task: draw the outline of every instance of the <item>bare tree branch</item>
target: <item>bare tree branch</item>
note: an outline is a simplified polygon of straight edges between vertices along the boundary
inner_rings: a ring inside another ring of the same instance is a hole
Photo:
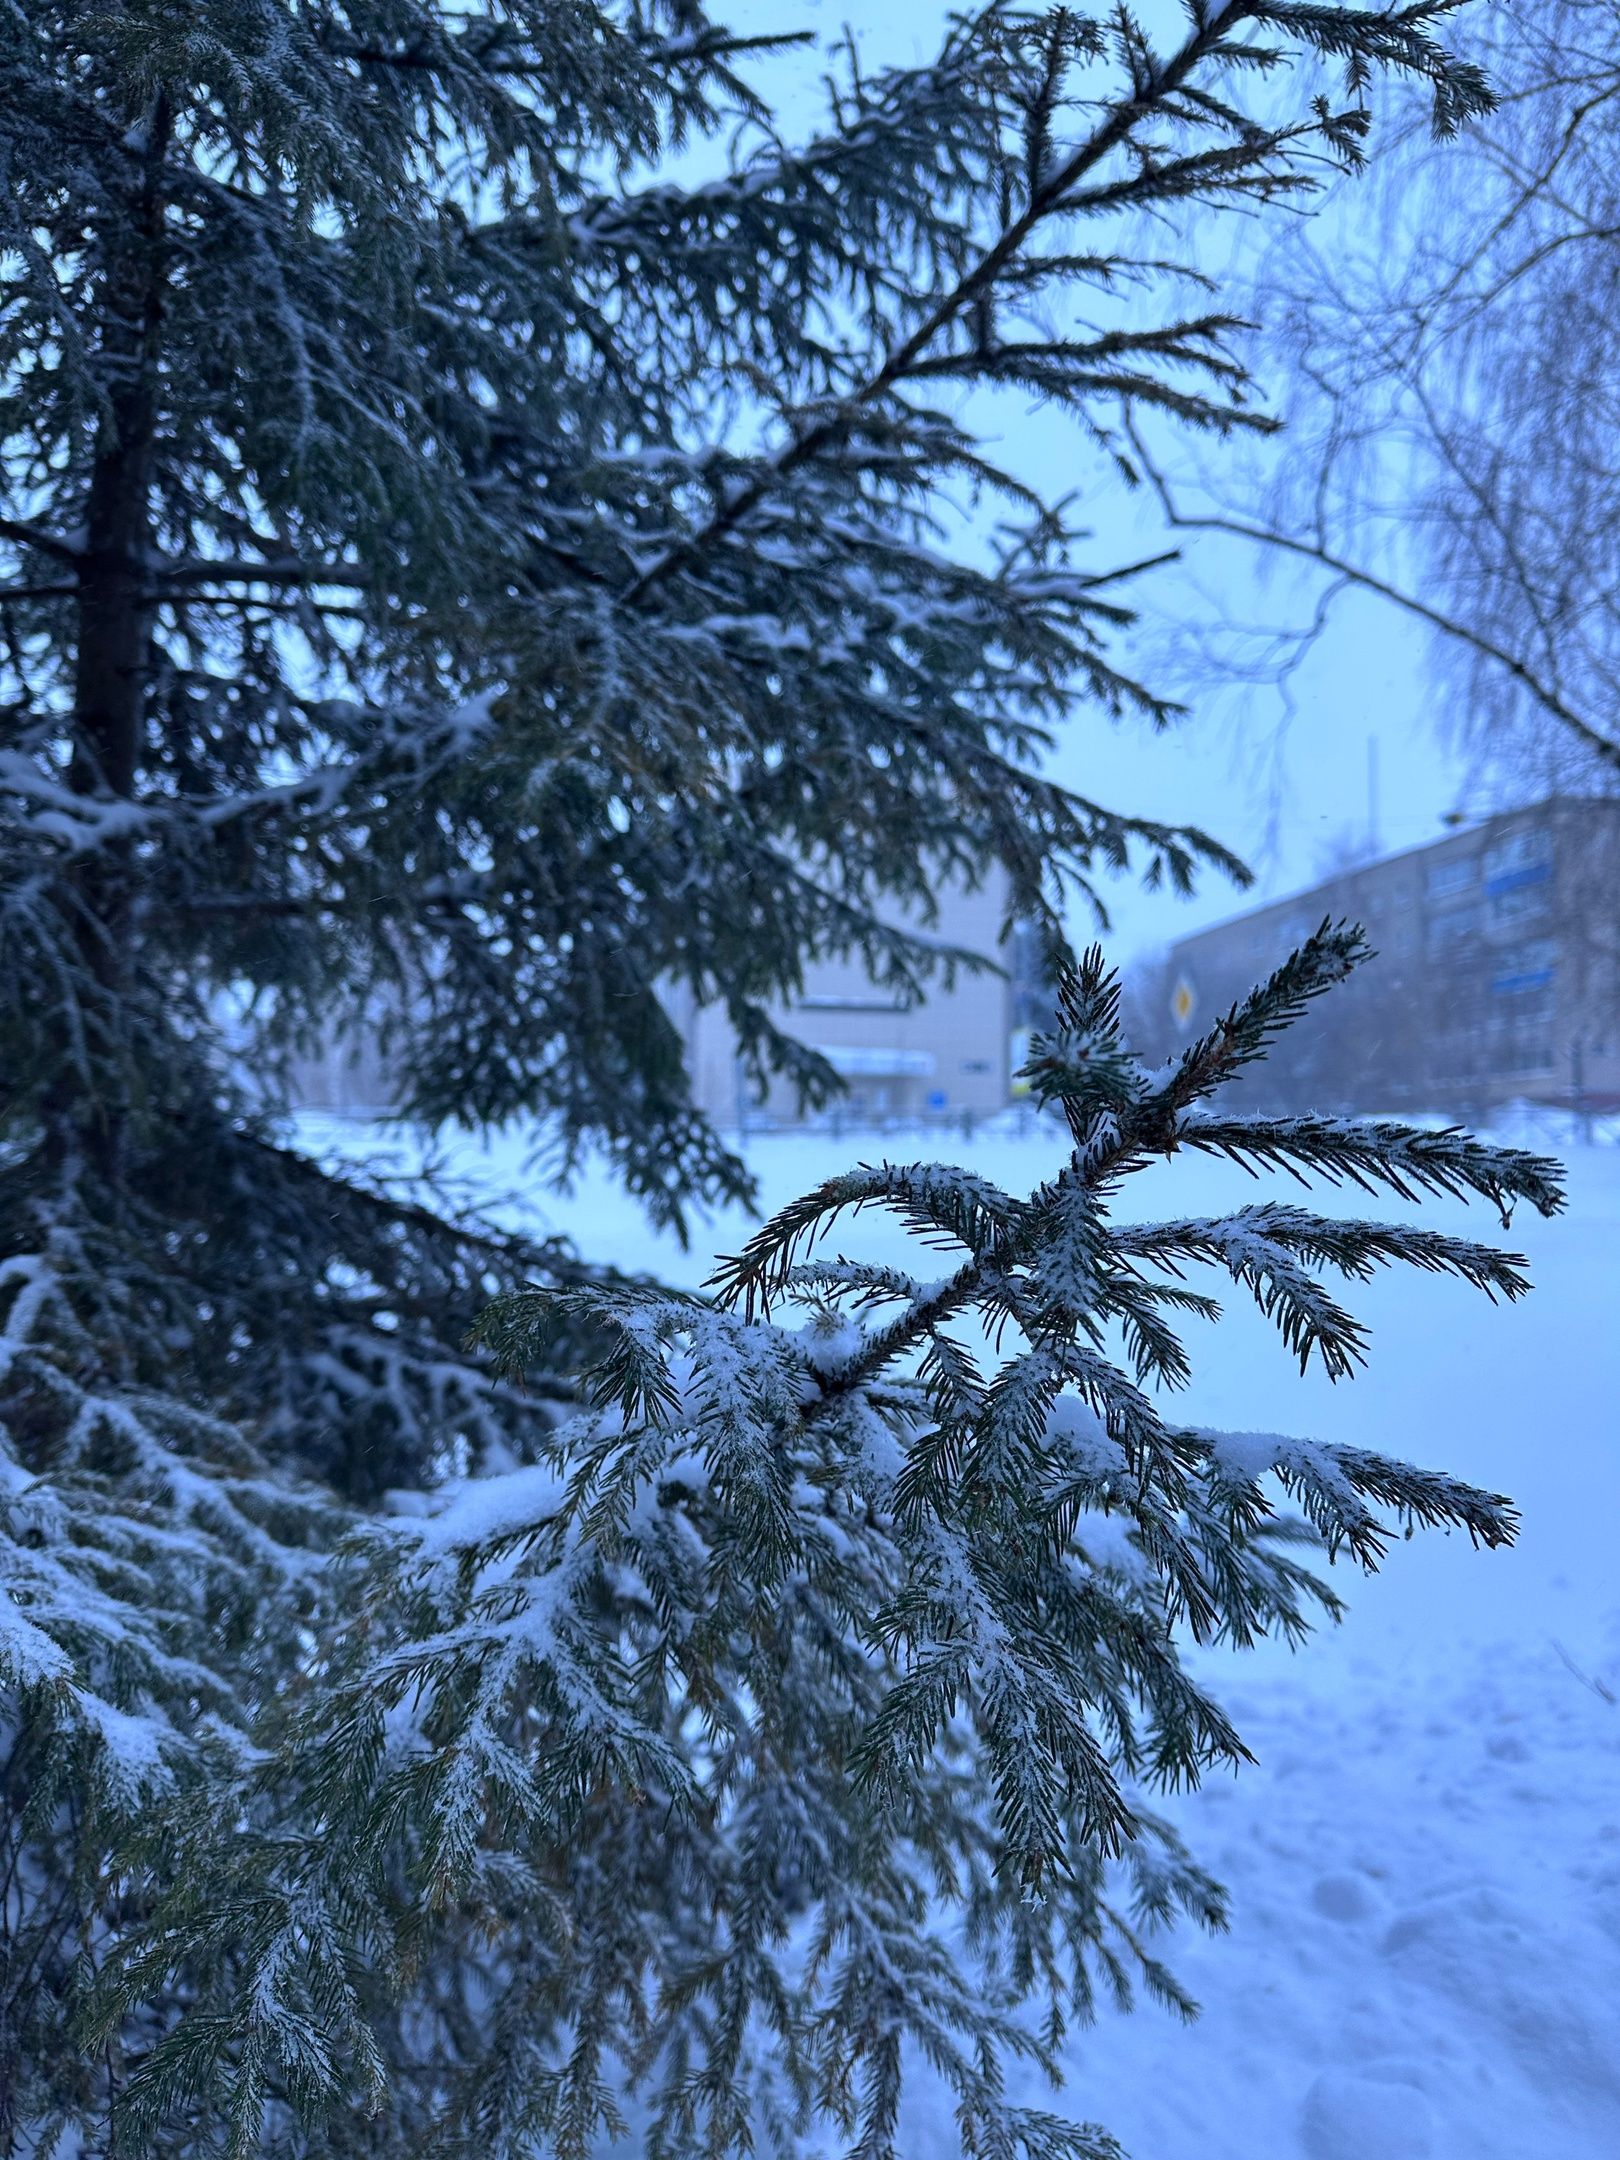
[[[1179,506],[1167,479],[1146,448],[1134,421],[1127,421],[1127,430],[1140,467],[1157,497],[1167,522],[1175,529],[1220,532],[1255,545],[1310,562],[1346,583],[1378,596],[1446,636],[1468,646],[1512,678],[1548,714],[1605,764],[1620,772],[1620,744],[1576,711],[1523,659],[1485,633],[1321,543],[1261,523],[1221,513],[1190,514]]]

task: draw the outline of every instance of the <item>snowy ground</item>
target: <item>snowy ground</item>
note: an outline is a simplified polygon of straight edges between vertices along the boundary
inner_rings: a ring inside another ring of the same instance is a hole
[[[1216,1941],[1181,1936],[1170,1960],[1206,2006],[1190,2030],[1150,2006],[1076,2036],[1063,2106],[1111,2128],[1138,2160],[1617,2160],[1620,2144],[1620,1386],[1620,1146],[1572,1151],[1570,1213],[1551,1224],[1516,1220],[1506,1241],[1530,1255],[1536,1295],[1505,1312],[1452,1283],[1395,1275],[1355,1295],[1373,1330],[1371,1369],[1349,1388],[1301,1378],[1263,1323],[1244,1313],[1196,1336],[1198,1421],[1353,1438],[1512,1494],[1525,1516],[1518,1548],[1495,1555],[1434,1535],[1398,1547],[1380,1578],[1354,1586],[1350,1619],[1303,1651],[1225,1659],[1224,1694],[1260,1765],[1176,1805],[1194,1848],[1233,1891],[1234,1928]],[[710,1226],[691,1254],[653,1238],[603,1177],[536,1210],[592,1254],[696,1283],[748,1228],[740,1216]],[[751,1150],[768,1208],[855,1159],[915,1154],[905,1139],[794,1135],[760,1139]],[[1188,1214],[1256,1194],[1239,1172],[1185,1161],[1136,1181],[1131,1212]],[[1057,1142],[989,1135],[928,1145],[1022,1192],[1042,1176]],[[953,2128],[919,2080],[908,2143],[922,2157],[956,2150]],[[846,1250],[898,1249],[898,1233],[864,1222],[841,1241]],[[1425,1219],[1489,1233],[1483,1211],[1435,1206]],[[522,1151],[496,1147],[478,1165],[493,1181],[510,1182]]]

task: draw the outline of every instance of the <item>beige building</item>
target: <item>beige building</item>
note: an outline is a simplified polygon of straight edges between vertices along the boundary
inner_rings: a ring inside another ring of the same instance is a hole
[[[1419,1108],[1475,1114],[1516,1098],[1605,1109],[1620,1106],[1620,799],[1555,798],[1457,830],[1428,845],[1350,869],[1323,884],[1179,941],[1170,953],[1168,994],[1182,1038],[1199,1031],[1329,916],[1361,922],[1377,955],[1345,988],[1323,999],[1254,1073],[1249,1090],[1287,1108]]]
[[[1006,900],[1006,880],[995,873],[974,893],[955,886],[940,897],[937,921],[919,934],[942,946],[983,955],[996,964],[985,971],[958,970],[950,988],[936,981],[924,1003],[908,1008],[872,983],[855,962],[824,961],[806,966],[804,990],[791,1004],[771,1011],[779,1027],[820,1051],[848,1083],[837,1114],[857,1120],[979,1116],[1001,1109],[1010,1100],[1014,1029],[1030,1017],[1031,995],[1017,983],[1024,941],[1015,937],[1009,956],[1000,947]],[[720,1007],[698,1007],[684,986],[673,986],[668,1004],[686,1039],[695,1102],[719,1124],[795,1122],[799,1114],[791,1087],[780,1082],[763,1101],[754,1095],[741,1070],[734,1036]],[[374,1043],[336,1044],[299,1062],[296,1091],[301,1106],[349,1115],[371,1115],[387,1110],[391,1097],[388,1075]]]
[[[856,961],[827,960],[807,965],[803,990],[793,1001],[770,1012],[777,1025],[822,1054],[847,1083],[838,1114],[860,1120],[984,1115],[1003,1108],[1010,1099],[1014,1033],[1022,1017],[1016,953],[1001,948],[1007,886],[995,875],[976,891],[950,888],[939,896],[937,920],[919,934],[940,945],[977,953],[995,962],[997,971],[957,971],[953,985],[932,984],[925,1002],[908,1007],[872,983]],[[747,1082],[726,1015],[717,1007],[695,1007],[688,998],[678,1015],[687,1040],[695,1101],[715,1121],[731,1127],[747,1121],[790,1122],[799,1115],[791,1087],[779,1081],[761,1101]]]

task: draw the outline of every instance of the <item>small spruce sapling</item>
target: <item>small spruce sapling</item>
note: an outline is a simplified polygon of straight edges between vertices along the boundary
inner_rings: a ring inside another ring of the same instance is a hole
[[[1242,1737],[1182,1656],[1183,1644],[1299,1637],[1338,1601],[1313,1564],[1343,1554],[1371,1570],[1400,1523],[1455,1526],[1492,1548],[1515,1534],[1507,1499],[1356,1447],[1200,1426],[1168,1411],[1192,1375],[1176,1323],[1220,1311],[1187,1270],[1211,1265],[1251,1294],[1301,1362],[1345,1378],[1363,1359],[1364,1332],[1324,1282],[1403,1262],[1515,1300],[1528,1288],[1520,1257],[1431,1228],[1333,1217],[1266,1201],[1217,1218],[1118,1223],[1113,1205],[1132,1172],[1187,1150],[1409,1200],[1437,1194],[1555,1213],[1563,1203],[1556,1164],[1465,1136],[1380,1122],[1226,1116],[1210,1099],[1366,953],[1357,929],[1329,924],[1173,1064],[1150,1073],[1120,1039],[1118,984],[1094,950],[1062,982],[1058,1028],[1034,1046],[1028,1077],[1073,1134],[1068,1162],[1026,1199],[956,1167],[878,1164],[834,1178],[776,1216],[718,1274],[713,1300],[636,1288],[508,1295],[479,1330],[509,1376],[540,1358],[552,1333],[588,1325],[601,1345],[584,1414],[557,1430],[545,1464],[464,1484],[395,1533],[372,1588],[374,1640],[325,1739],[331,1852],[352,1855],[370,1825],[380,1880],[409,1878],[403,1902],[474,1915],[499,1942],[519,1875],[545,1920],[541,1952],[510,1938],[485,1975],[498,2049],[444,2101],[464,2135],[495,2123],[578,2148],[636,2092],[657,2154],[724,2153],[819,2120],[863,2155],[895,2151],[904,2052],[914,2046],[953,2093],[964,2151],[1097,2159],[1118,2151],[1106,2132],[1012,2103],[1005,2077],[1015,2057],[1056,2069],[1065,2028],[1134,1984],[1190,2010],[1152,1938],[1176,1914],[1221,1926],[1223,1896],[1155,1810],[1152,1795],[1248,1760]],[[813,1249],[839,1214],[883,1207],[952,1260],[937,1280]]]

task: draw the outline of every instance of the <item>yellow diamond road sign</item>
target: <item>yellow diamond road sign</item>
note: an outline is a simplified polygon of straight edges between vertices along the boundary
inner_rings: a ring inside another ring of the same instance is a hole
[[[1194,1012],[1195,1000],[1193,987],[1184,975],[1178,979],[1171,994],[1171,1011],[1178,1024],[1186,1025]]]

